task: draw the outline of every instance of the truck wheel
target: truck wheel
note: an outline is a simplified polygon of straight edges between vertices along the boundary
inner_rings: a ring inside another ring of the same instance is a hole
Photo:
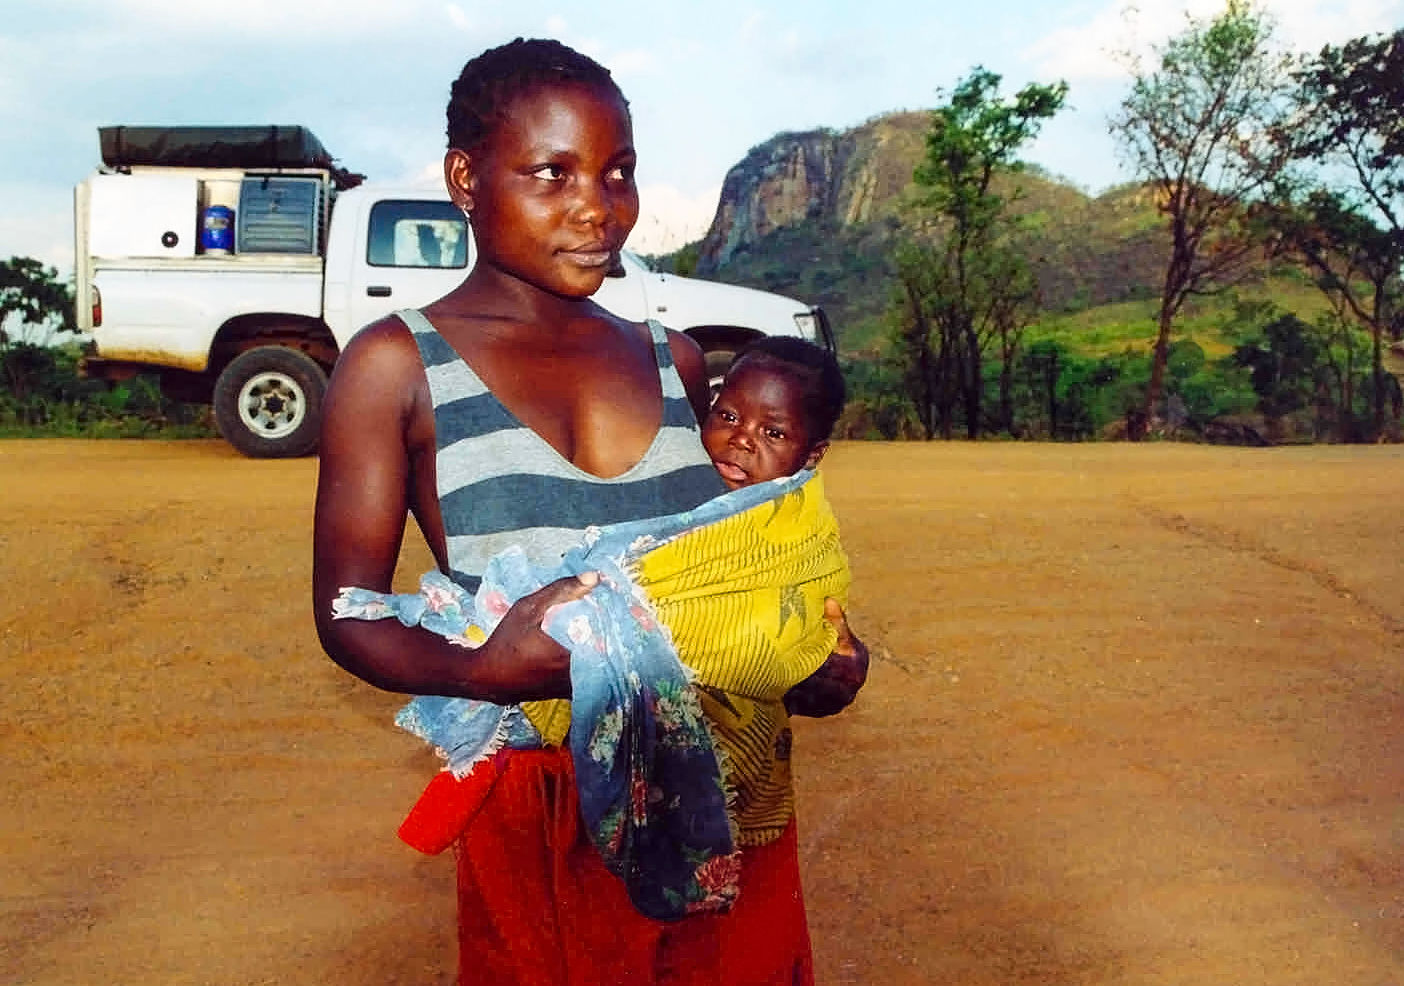
[[[246,351],[230,362],[216,381],[213,398],[214,419],[222,437],[242,453],[255,459],[305,456],[315,451],[318,442],[322,401],[327,383],[326,373],[313,359],[301,351],[279,346],[263,346]]]
[[[714,349],[704,353],[706,370],[709,383],[710,399],[714,399],[719,391],[725,375],[737,355],[737,351],[732,349]]]

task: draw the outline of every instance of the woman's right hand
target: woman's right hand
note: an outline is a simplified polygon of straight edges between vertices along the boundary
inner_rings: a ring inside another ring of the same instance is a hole
[[[470,653],[466,670],[470,693],[498,704],[511,704],[523,701],[571,697],[570,653],[540,628],[552,608],[584,597],[599,582],[597,573],[587,572],[580,575],[559,579],[520,599],[511,606],[483,645]]]

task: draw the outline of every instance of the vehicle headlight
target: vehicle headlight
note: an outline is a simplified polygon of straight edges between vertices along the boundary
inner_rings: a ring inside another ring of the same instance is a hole
[[[813,312],[795,313],[794,318],[799,336],[810,342],[818,342],[818,321],[816,316]]]
[[[820,306],[814,306],[808,312],[794,314],[794,318],[799,336],[831,352],[837,352],[836,341],[826,313]]]

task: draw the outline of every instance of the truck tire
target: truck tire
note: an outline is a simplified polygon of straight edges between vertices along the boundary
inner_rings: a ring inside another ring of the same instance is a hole
[[[242,353],[228,364],[216,381],[213,398],[214,419],[221,436],[243,454],[256,458],[303,457],[315,451],[318,443],[322,402],[327,383],[326,373],[313,359],[301,351],[280,346],[262,346]]]

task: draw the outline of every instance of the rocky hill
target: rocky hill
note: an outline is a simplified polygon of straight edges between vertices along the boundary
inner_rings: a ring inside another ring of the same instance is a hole
[[[821,130],[781,134],[755,147],[727,174],[712,225],[698,246],[697,275],[773,290],[826,306],[846,350],[867,349],[881,332],[881,319],[892,290],[894,245],[900,234],[904,205],[914,193],[911,175],[923,154],[929,112],[904,112],[876,118],[848,131]],[[1138,186],[1125,186],[1094,197],[1070,183],[1032,168],[1012,178],[1004,190],[1024,222],[1029,260],[1038,274],[1045,308],[1060,312],[1154,295],[1163,271],[1164,242],[1161,222],[1148,195]]]
[[[913,112],[879,117],[849,131],[819,130],[779,135],[752,149],[726,176],[715,217],[701,245],[698,270],[704,274],[718,271],[777,231],[810,223],[843,230],[868,225],[891,215],[895,203],[910,186],[913,168],[922,155],[929,114]]]

